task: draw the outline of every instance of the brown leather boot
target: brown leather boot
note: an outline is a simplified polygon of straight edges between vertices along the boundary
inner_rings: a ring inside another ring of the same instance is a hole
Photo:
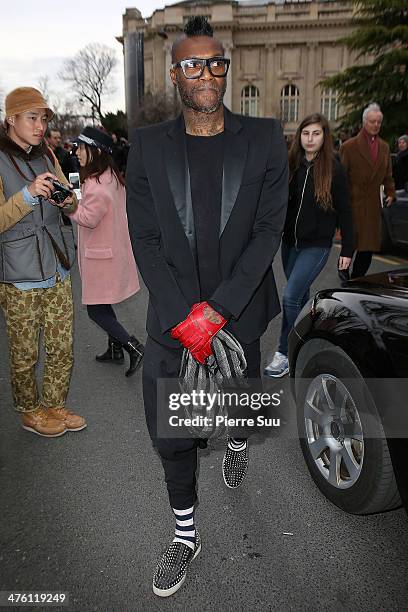
[[[56,419],[63,423],[67,431],[79,431],[87,427],[87,423],[83,417],[75,414],[71,411],[63,407],[58,407],[56,408],[49,408],[48,411],[49,415],[54,419]]]
[[[57,437],[65,434],[67,429],[64,422],[59,419],[52,418],[49,412],[41,407],[32,412],[22,414],[21,419],[23,428],[39,435],[47,437]]]

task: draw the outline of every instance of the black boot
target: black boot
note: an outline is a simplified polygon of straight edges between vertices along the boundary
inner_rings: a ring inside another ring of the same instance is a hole
[[[129,353],[130,361],[129,369],[126,371],[125,376],[128,377],[132,375],[138,368],[143,358],[144,352],[144,346],[134,336],[130,336],[131,340],[125,345],[122,347]]]
[[[124,364],[124,355],[123,351],[122,344],[115,339],[109,336],[108,344],[108,348],[105,353],[96,356],[96,360],[100,362],[112,362],[118,364]]]

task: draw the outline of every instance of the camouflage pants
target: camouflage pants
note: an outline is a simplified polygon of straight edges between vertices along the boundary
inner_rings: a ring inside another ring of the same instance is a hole
[[[73,331],[73,310],[71,280],[69,276],[63,282],[57,281],[54,287],[25,290],[21,290],[10,284],[0,284],[1,304],[4,310],[10,349],[11,380],[15,409],[20,412],[31,412],[41,405],[45,407],[64,407],[68,390],[73,361],[72,339]],[[42,400],[39,399],[35,371],[39,353],[39,337],[41,326],[44,330],[45,358],[42,394]]]

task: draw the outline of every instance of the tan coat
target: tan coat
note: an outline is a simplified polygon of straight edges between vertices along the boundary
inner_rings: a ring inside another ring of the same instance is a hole
[[[379,251],[381,243],[381,213],[380,186],[384,185],[385,195],[395,197],[395,188],[392,176],[392,170],[389,146],[385,141],[379,139],[378,157],[374,164],[366,138],[362,129],[357,136],[346,141],[342,146],[340,152],[341,161],[347,172],[350,190],[350,198],[353,217],[355,247],[356,251]]]
[[[0,175],[0,233],[6,231],[14,225],[33,210],[32,206],[26,203],[22,191],[16,193],[7,200],[4,195],[2,179]],[[61,183],[68,184],[68,182],[56,158],[55,157],[54,164],[56,175]],[[64,207],[64,212],[70,213],[75,211],[77,207],[77,202],[75,194],[74,197],[74,204]]]
[[[20,191],[13,195],[7,200],[4,194],[2,177],[0,175],[0,234],[13,226],[19,221],[33,210],[32,206],[26,203],[22,191]],[[56,176],[62,184],[69,184],[57,160],[54,155],[54,164]],[[0,283],[0,306],[5,307],[6,287],[6,283]],[[65,207],[66,212],[73,212],[77,209],[78,203],[75,193],[73,199],[73,204]]]

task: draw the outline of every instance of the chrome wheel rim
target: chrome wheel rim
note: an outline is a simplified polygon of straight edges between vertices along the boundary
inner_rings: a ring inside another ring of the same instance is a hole
[[[352,487],[357,481],[362,471],[364,456],[364,440],[361,422],[357,407],[349,390],[340,379],[332,375],[326,374],[321,374],[312,380],[307,390],[304,405],[304,418],[305,438],[310,455],[319,471],[328,483],[338,489],[346,489]]]

